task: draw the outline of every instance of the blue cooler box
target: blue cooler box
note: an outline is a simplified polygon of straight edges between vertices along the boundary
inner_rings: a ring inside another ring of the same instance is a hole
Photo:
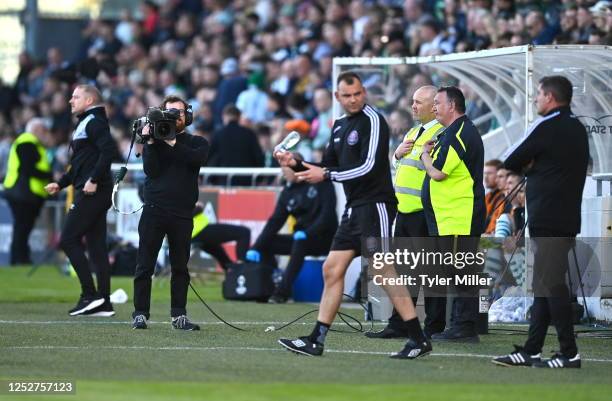
[[[321,298],[324,286],[322,268],[325,257],[307,257],[304,262],[302,268],[295,281],[293,287],[293,298],[295,302],[319,302]]]

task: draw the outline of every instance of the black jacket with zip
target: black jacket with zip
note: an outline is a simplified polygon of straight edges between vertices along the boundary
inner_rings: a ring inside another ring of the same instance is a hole
[[[70,147],[72,152],[69,169],[57,183],[63,188],[73,184],[76,190],[81,190],[89,178],[94,183],[98,183],[98,188],[112,186],[112,180],[110,166],[117,149],[117,145],[111,135],[107,117],[103,106],[97,106],[87,110],[78,116],[78,123],[71,140]]]
[[[589,159],[589,149],[587,133],[585,128],[572,112],[569,105],[553,109],[533,123],[524,139],[509,151],[504,163],[506,168],[519,172],[533,160],[533,166],[526,171],[527,182],[526,187],[527,216],[530,232],[565,235],[575,235],[580,232],[581,220],[581,206],[583,190],[586,178]]]

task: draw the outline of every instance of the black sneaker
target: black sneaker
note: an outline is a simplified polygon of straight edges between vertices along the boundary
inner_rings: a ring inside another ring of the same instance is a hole
[[[541,354],[531,355],[525,351],[523,347],[514,345],[515,351],[507,355],[497,357],[492,360],[492,363],[503,366],[513,367],[514,366],[530,366],[541,361]]]
[[[430,337],[433,341],[450,342],[478,343],[479,343],[479,337],[477,333],[473,331],[465,331],[460,329],[454,328],[449,328],[440,333],[434,334]]]
[[[282,304],[287,303],[288,299],[288,297],[280,295],[275,295],[277,294],[273,295],[268,299],[268,303],[271,304]]]
[[[569,358],[561,354],[557,353],[558,354],[554,354],[552,358],[548,360],[538,362],[533,364],[532,367],[539,368],[581,368],[581,362],[580,355],[576,354],[573,358]]]
[[[115,315],[115,311],[114,310],[111,302],[109,301],[105,301],[104,303],[96,308],[89,310],[86,311],[82,314],[86,316],[103,317],[111,317]]]
[[[136,315],[133,320],[132,329],[147,329],[147,319],[145,315],[139,314],[141,315]]]
[[[175,329],[183,330],[188,331],[198,331],[200,330],[200,326],[191,322],[190,321],[185,314],[180,316],[172,318],[172,327]]]
[[[379,331],[371,331],[365,332],[365,336],[369,338],[378,339],[406,338],[409,338],[408,334],[400,330],[387,325],[385,328]]]
[[[83,314],[87,311],[94,309],[98,307],[104,303],[105,299],[104,297],[94,296],[96,297],[87,297],[81,296],[75,307],[68,311],[70,316],[75,316]]]
[[[309,356],[321,356],[324,349],[324,345],[314,342],[310,341],[308,337],[304,336],[297,339],[279,339],[277,342],[288,350],[298,354]]]
[[[392,354],[389,358],[396,359],[414,359],[425,356],[432,352],[432,345],[427,339],[422,342],[417,342],[413,339],[409,339],[402,350],[400,352]]]

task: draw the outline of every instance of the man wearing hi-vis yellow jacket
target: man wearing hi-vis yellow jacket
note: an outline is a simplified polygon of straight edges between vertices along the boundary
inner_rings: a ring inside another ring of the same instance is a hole
[[[435,140],[445,128],[435,118],[433,111],[433,101],[437,91],[436,86],[423,86],[416,90],[413,96],[412,111],[414,119],[420,123],[408,131],[403,140],[394,153],[393,157],[396,168],[396,172],[394,181],[395,193],[398,200],[398,212],[395,224],[394,237],[406,237],[421,238],[429,236],[421,199],[421,188],[426,174],[423,164],[420,160],[423,145],[429,141]],[[424,288],[426,317],[424,323],[424,334],[429,337],[444,330],[445,326],[446,299],[442,297],[430,297],[428,289]],[[394,308],[387,326],[382,331],[365,333],[369,338],[395,338],[408,336],[401,330],[402,319]],[[411,295],[415,304],[418,297],[419,287],[410,287]]]
[[[482,257],[478,255],[479,239],[485,228],[486,209],[484,199],[483,171],[484,167],[484,146],[480,133],[473,123],[465,114],[465,97],[459,89],[451,86],[439,88],[434,100],[434,112],[437,120],[446,127],[436,142],[430,141],[423,145],[421,160],[427,173],[422,188],[422,200],[430,236],[436,236],[437,252],[448,253],[459,256],[471,255],[471,262],[464,266],[452,261],[443,263],[446,273],[455,278],[454,289],[456,293],[453,302],[450,325],[444,332],[432,335],[432,340],[441,341],[478,342],[477,323],[479,311],[478,286],[465,280],[472,273],[478,273],[482,267]]]
[[[6,176],[4,180],[5,196],[12,212],[13,218],[13,236],[11,246],[10,265],[25,264],[30,264],[31,262],[28,240],[36,219],[39,214],[47,194],[44,188],[51,178],[51,167],[48,160],[44,144],[48,131],[45,121],[41,118],[33,118],[27,123],[25,132],[18,136],[13,143],[10,149]]]

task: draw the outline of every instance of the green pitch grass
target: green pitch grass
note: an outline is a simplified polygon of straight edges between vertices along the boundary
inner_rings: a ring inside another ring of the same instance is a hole
[[[522,343],[525,337],[499,333],[481,336],[481,344],[435,344],[434,355],[415,361],[391,361],[387,355],[402,348],[402,340],[369,340],[360,333],[345,334],[331,333],[328,337],[325,355],[319,359],[294,355],[279,348],[277,338],[304,335],[310,331],[314,315],[280,332],[264,332],[266,327],[288,321],[314,307],[307,304],[272,305],[249,303],[225,302],[221,300],[219,278],[208,278],[205,282],[195,281],[196,288],[219,314],[249,331],[239,332],[219,323],[190,292],[188,309],[191,319],[202,324],[201,332],[181,332],[171,329],[169,322],[169,280],[160,278],[154,281],[151,323],[148,330],[138,331],[131,330],[131,279],[113,278],[113,289],[123,288],[130,296],[128,304],[114,305],[117,313],[113,318],[68,317],[67,312],[73,305],[79,292],[77,279],[60,275],[54,267],[43,267],[28,279],[26,268],[0,268],[0,380],[68,380],[76,383],[76,395],[48,396],[53,400],[256,400],[467,400],[555,400],[609,400],[612,393],[612,340],[580,337],[579,343],[584,369],[558,371],[499,367],[490,363],[490,357],[508,352],[514,343]],[[37,395],[8,395],[4,387],[0,392],[0,400],[40,400],[48,397]],[[545,350],[556,349],[556,339],[550,335]],[[362,320],[363,311],[347,308],[348,313]]]

